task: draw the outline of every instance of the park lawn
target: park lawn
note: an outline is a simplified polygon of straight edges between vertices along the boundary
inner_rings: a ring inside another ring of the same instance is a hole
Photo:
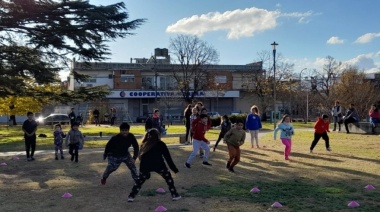
[[[39,202],[28,211],[121,211],[127,209],[131,211],[152,211],[161,204],[171,211],[219,211],[223,212],[242,211],[262,211],[275,210],[270,205],[277,201],[284,206],[280,211],[380,211],[380,154],[380,138],[375,135],[348,134],[335,132],[329,133],[332,152],[326,152],[323,139],[316,147],[313,154],[309,153],[309,147],[313,138],[313,131],[297,128],[293,141],[291,161],[285,161],[282,154],[284,148],[280,140],[273,140],[273,133],[269,130],[260,137],[261,149],[251,149],[249,143],[245,143],[242,147],[241,161],[235,168],[236,173],[230,173],[224,167],[227,159],[226,146],[222,142],[216,152],[211,152],[209,161],[214,166],[206,167],[201,165],[202,160],[197,157],[193,162],[191,169],[185,169],[183,165],[191,151],[191,145],[173,148],[169,145],[171,155],[179,170],[179,174],[173,175],[176,187],[183,198],[175,202],[171,201],[169,194],[158,194],[154,191],[160,187],[167,189],[164,181],[159,175],[152,173],[151,178],[144,184],[134,203],[126,203],[128,194],[133,185],[129,171],[124,165],[109,177],[105,186],[100,185],[99,181],[107,163],[102,160],[102,151],[81,151],[78,164],[65,160],[55,161],[53,153],[45,154],[36,154],[36,161],[12,160],[12,156],[0,156],[0,162],[5,162],[9,165],[0,167],[0,207],[5,211],[19,211],[28,207],[31,202]],[[353,210],[346,205],[353,200],[357,201],[361,206]],[[63,192],[69,192],[74,196],[69,199],[62,198]],[[376,186],[375,190],[363,189],[368,183]],[[258,194],[249,191],[255,186],[261,190]]]
[[[15,151],[21,151],[25,149],[24,142],[23,133],[20,126],[16,126],[10,127],[0,126],[0,152]],[[86,136],[93,137],[91,136],[99,137],[99,132],[102,132],[104,139],[89,140],[85,142],[84,148],[104,148],[109,139],[109,136],[115,135],[119,132],[119,128],[114,126],[104,125],[100,127],[92,125],[87,125],[83,127],[80,127],[81,132]],[[39,126],[37,131],[37,135],[41,134],[45,134],[48,138],[38,137],[37,140],[37,150],[45,150],[54,149],[53,140],[53,131],[52,126]],[[140,142],[142,136],[145,132],[145,127],[141,124],[132,124],[130,132],[136,135],[138,141]],[[167,127],[167,134],[185,134],[185,125],[171,125]],[[219,134],[219,130],[215,129],[211,129],[206,133],[206,137],[211,140],[216,140]],[[163,136],[162,139],[165,143],[170,144],[179,144],[179,137],[167,137]],[[69,129],[69,126],[63,126],[63,131],[67,133]]]

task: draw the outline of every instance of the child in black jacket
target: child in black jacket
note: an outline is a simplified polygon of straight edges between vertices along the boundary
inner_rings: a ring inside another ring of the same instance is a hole
[[[221,130],[219,134],[219,136],[213,149],[214,153],[218,145],[221,140],[222,139],[223,139],[225,134],[230,130],[232,125],[231,124],[227,115],[225,115],[221,117],[221,122],[222,120],[220,127],[221,125]]]
[[[172,159],[169,151],[166,145],[160,138],[160,134],[158,130],[152,127],[144,136],[139,154],[140,166],[140,173],[139,178],[136,183],[133,187],[131,192],[128,197],[128,202],[133,202],[135,198],[141,187],[146,180],[150,178],[150,172],[155,171],[164,178],[168,186],[172,196],[172,200],[178,200],[182,197],[177,193],[172,176],[165,163],[164,158],[170,168],[174,173],[178,173],[178,170],[174,163]]]

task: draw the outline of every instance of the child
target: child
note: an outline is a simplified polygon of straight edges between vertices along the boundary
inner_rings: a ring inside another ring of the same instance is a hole
[[[181,196],[177,193],[172,176],[165,163],[164,158],[170,168],[174,173],[178,173],[178,170],[174,163],[172,159],[169,151],[166,145],[160,138],[160,132],[156,129],[152,127],[145,135],[142,141],[141,149],[139,153],[140,167],[140,171],[139,178],[133,187],[131,192],[128,197],[128,202],[133,202],[136,196],[140,190],[145,181],[150,178],[150,172],[154,171],[160,175],[164,178],[169,188],[171,195],[173,201],[181,199]]]
[[[325,141],[326,150],[328,151],[332,151],[331,150],[329,143],[329,138],[327,132],[331,132],[329,130],[329,119],[328,115],[322,115],[322,118],[320,117],[319,116],[314,126],[315,131],[314,135],[314,139],[312,142],[310,149],[310,153],[312,153],[314,148],[320,139],[322,137]]]
[[[205,134],[208,129],[208,118],[206,114],[201,114],[199,119],[194,120],[192,124],[193,136],[193,150],[186,162],[185,165],[186,168],[191,168],[190,164],[195,157],[198,151],[199,151],[201,147],[205,152],[203,159],[203,165],[208,166],[212,166],[210,165],[212,164],[208,163],[209,150],[210,152],[209,141],[205,138]]]
[[[106,180],[112,172],[117,170],[121,163],[125,163],[130,170],[132,177],[135,181],[138,180],[138,175],[137,170],[135,165],[135,161],[138,155],[139,147],[137,141],[135,137],[132,133],[129,133],[130,127],[129,123],[122,123],[119,128],[120,128],[120,133],[114,136],[110,139],[106,145],[103,157],[104,161],[108,156],[108,164],[103,174],[103,178],[101,180],[101,184],[104,185],[106,184]],[[129,152],[129,147],[133,146],[134,151],[133,158]]]
[[[241,120],[237,120],[234,128],[232,128],[225,134],[224,139],[226,141],[228,149],[229,154],[229,158],[227,162],[226,167],[229,171],[234,173],[234,167],[240,160],[240,152],[241,154],[240,146],[243,145],[246,137],[246,133],[243,129],[243,121]]]
[[[218,144],[220,141],[224,136],[231,128],[231,121],[230,123],[229,119],[227,115],[225,115],[221,117],[221,130],[219,134],[219,136],[213,149],[214,153],[216,149]]]
[[[69,148],[69,153],[71,156],[71,161],[74,161],[74,158],[76,163],[78,162],[78,154],[79,146],[84,144],[84,136],[78,128],[79,128],[79,123],[75,122],[74,122],[71,129],[67,134],[66,139],[66,146],[70,147]]]
[[[192,114],[190,116],[190,142],[184,144],[187,144],[185,145],[191,144],[191,142],[193,135],[192,125],[193,121],[197,119],[199,116],[199,112],[197,107],[193,107],[192,110]]]
[[[35,120],[33,119],[34,115],[33,112],[27,112],[27,115],[28,119],[24,121],[23,126],[22,124],[22,129],[24,133],[25,144],[26,150],[27,161],[34,161],[34,154],[36,147],[36,138],[37,124]]]
[[[251,114],[248,115],[246,119],[246,129],[250,132],[251,140],[251,148],[254,148],[254,142],[256,139],[256,145],[258,149],[259,147],[258,135],[259,131],[262,127],[259,111],[257,106],[255,105],[254,104],[251,108]]]
[[[56,124],[58,125],[55,125],[54,137],[55,153],[55,160],[58,160],[58,150],[59,150],[61,155],[61,159],[64,159],[62,146],[63,142],[63,137],[64,139],[65,135],[62,131],[61,125],[60,124]]]
[[[290,118],[289,115],[285,114],[282,118],[281,122],[274,131],[274,140],[276,140],[276,136],[278,131],[281,130],[280,138],[282,142],[285,146],[284,154],[285,158],[285,160],[289,160],[289,156],[291,151],[291,136],[294,135],[294,129],[290,122]]]

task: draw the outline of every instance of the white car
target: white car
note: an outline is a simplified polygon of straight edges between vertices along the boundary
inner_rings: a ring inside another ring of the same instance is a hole
[[[42,118],[44,117],[40,117],[36,119],[37,124],[46,125],[63,124],[61,125],[68,124],[66,125],[70,124],[70,119],[68,115],[66,114],[50,114],[49,116]]]
[[[217,112],[207,112],[207,115],[212,118],[216,118],[220,117],[220,114]]]

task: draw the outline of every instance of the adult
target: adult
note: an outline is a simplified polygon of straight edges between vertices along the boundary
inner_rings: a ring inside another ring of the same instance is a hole
[[[380,119],[380,111],[376,105],[374,104],[373,104],[370,109],[369,111],[370,121],[372,129],[372,133],[375,133],[375,129],[377,124],[379,123]]]
[[[162,120],[160,115],[160,111],[158,109],[154,109],[154,112],[151,118],[150,116],[146,121],[145,126],[145,130],[147,131],[153,128],[157,129],[160,133],[162,133],[162,129],[163,125]]]
[[[111,108],[113,109],[110,109],[111,118],[111,122],[110,124],[112,127],[115,123],[116,117],[116,108]]]
[[[33,119],[34,115],[32,112],[27,112],[27,117],[29,118],[23,122],[22,129],[24,133],[25,144],[27,161],[31,161],[35,160],[34,158],[34,154],[36,147],[36,138],[37,124],[35,120]]]
[[[358,114],[355,108],[354,109],[354,104],[350,104],[348,109],[344,117],[343,116],[344,122],[344,123],[347,135],[349,133],[350,133],[348,128],[348,124],[350,123],[354,123],[359,122],[360,119]]]
[[[74,108],[71,108],[71,112],[68,114],[70,121],[71,126],[73,126],[74,123],[75,125],[76,119],[76,115],[74,111]]]
[[[341,108],[340,103],[339,101],[335,101],[335,104],[331,111],[332,117],[333,115],[334,126],[333,131],[336,131],[336,126],[338,123],[338,130],[341,131],[342,115],[342,106]]]
[[[100,124],[99,118],[100,112],[99,111],[96,107],[93,112],[94,122],[95,120],[95,126],[99,125],[100,127]]]
[[[184,143],[188,144],[189,143],[189,139],[191,124],[192,107],[192,106],[193,105],[189,104],[184,111],[185,124],[186,128],[186,142]]]

